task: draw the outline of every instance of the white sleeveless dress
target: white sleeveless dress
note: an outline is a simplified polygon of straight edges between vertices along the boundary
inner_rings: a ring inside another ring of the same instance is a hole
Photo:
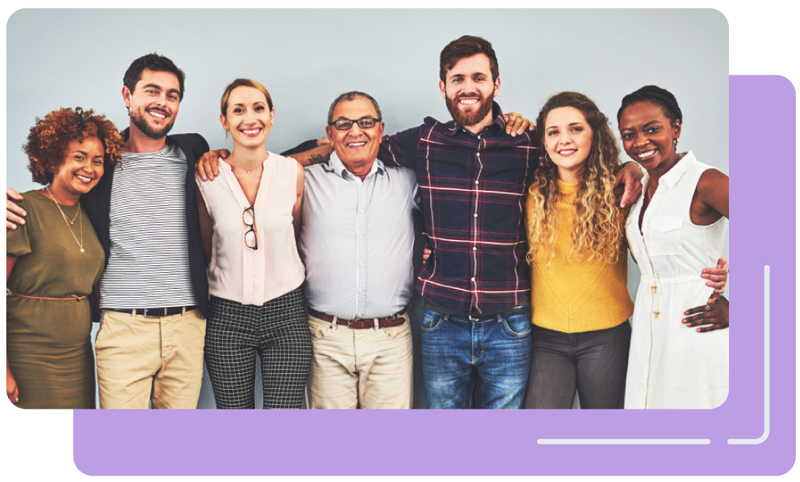
[[[705,304],[713,291],[700,276],[702,269],[715,266],[723,248],[728,222],[724,216],[709,226],[697,226],[690,221],[690,204],[701,174],[711,167],[696,160],[692,153],[688,151],[676,165],[659,180],[658,188],[645,212],[641,232],[638,223],[642,207],[643,197],[633,206],[626,222],[626,233],[631,251],[641,271],[641,278],[632,319],[632,335],[626,385],[625,408],[713,408],[723,404],[728,394],[729,329],[700,333],[681,322],[687,309]],[[645,187],[649,178],[646,174],[643,181]]]

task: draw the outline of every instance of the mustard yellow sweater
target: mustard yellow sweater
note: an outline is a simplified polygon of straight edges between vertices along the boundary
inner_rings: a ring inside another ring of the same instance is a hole
[[[633,312],[633,304],[627,289],[627,251],[624,245],[620,247],[620,255],[615,265],[595,260],[590,262],[567,260],[566,255],[571,245],[571,235],[574,219],[574,202],[577,197],[578,184],[557,180],[560,197],[556,207],[559,220],[556,228],[554,244],[555,258],[547,265],[550,253],[540,249],[533,261],[531,271],[533,324],[548,329],[569,333],[592,331],[615,327],[627,320]],[[531,205],[529,199],[527,210],[530,219]]]

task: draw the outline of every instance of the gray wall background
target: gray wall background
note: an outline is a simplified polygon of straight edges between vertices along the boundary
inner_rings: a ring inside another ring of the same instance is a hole
[[[566,89],[586,93],[611,118],[613,131],[621,97],[645,84],[657,84],[675,93],[685,116],[680,148],[693,150],[699,159],[728,173],[728,23],[721,13],[711,10],[446,9],[365,9],[199,10],[99,9],[29,10],[17,11],[7,23],[7,184],[21,191],[39,187],[31,181],[21,148],[36,117],[58,108],[80,106],[104,113],[121,128],[129,123],[121,97],[122,75],[132,60],[151,51],[170,57],[186,74],[186,91],[173,132],[199,132],[213,148],[230,147],[219,122],[219,98],[225,86],[237,76],[260,80],[270,91],[276,107],[276,120],[266,147],[278,153],[308,139],[323,137],[328,105],[341,91],[360,90],[370,93],[381,103],[388,134],[419,124],[425,116],[450,119],[438,88],[438,55],[446,43],[464,34],[480,35],[491,41],[499,59],[501,87],[497,100],[505,111],[516,111],[533,120],[548,96]],[[200,407],[213,407],[213,395],[207,383],[201,396]],[[638,269],[631,261],[629,287],[633,292],[638,284]],[[417,383],[415,406],[424,406],[422,387]]]

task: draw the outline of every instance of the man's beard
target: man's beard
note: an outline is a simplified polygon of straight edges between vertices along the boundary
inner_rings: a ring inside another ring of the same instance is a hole
[[[479,99],[478,107],[470,113],[465,113],[459,110],[458,99],[465,96],[459,96],[459,98],[453,99],[446,95],[446,105],[454,121],[459,125],[467,127],[475,125],[482,121],[491,111],[493,106],[493,93],[488,98],[484,99],[483,98]]]
[[[147,122],[147,121],[137,114],[131,111],[130,117],[131,121],[135,127],[137,127],[143,134],[151,139],[157,140],[165,137],[174,125],[174,117],[171,123],[165,125],[159,130],[153,129]]]

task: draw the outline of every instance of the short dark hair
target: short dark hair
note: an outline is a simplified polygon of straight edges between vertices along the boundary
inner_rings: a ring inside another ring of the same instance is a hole
[[[175,65],[169,58],[155,53],[151,53],[134,60],[124,74],[123,81],[124,85],[132,92],[134,92],[135,86],[141,78],[143,70],[147,69],[158,72],[169,72],[175,74],[179,81],[180,91],[180,100],[183,100],[184,94],[184,84],[185,76],[184,72]]]
[[[440,55],[440,80],[446,82],[446,74],[460,59],[472,56],[478,54],[485,54],[489,59],[493,83],[499,76],[499,68],[497,58],[494,50],[490,42],[483,38],[476,36],[464,35],[445,46]]]
[[[647,85],[634,92],[627,95],[623,98],[621,106],[617,114],[617,119],[618,123],[624,110],[631,105],[640,102],[650,102],[660,107],[665,117],[669,118],[672,123],[679,121],[682,125],[682,112],[674,95],[667,90],[654,85]]]
[[[382,119],[382,115],[380,107],[377,101],[370,95],[366,93],[358,91],[349,91],[338,96],[331,105],[328,112],[328,124],[333,123],[333,113],[336,107],[340,102],[347,101],[351,101],[357,98],[365,98],[371,101],[375,109],[378,119]]]

